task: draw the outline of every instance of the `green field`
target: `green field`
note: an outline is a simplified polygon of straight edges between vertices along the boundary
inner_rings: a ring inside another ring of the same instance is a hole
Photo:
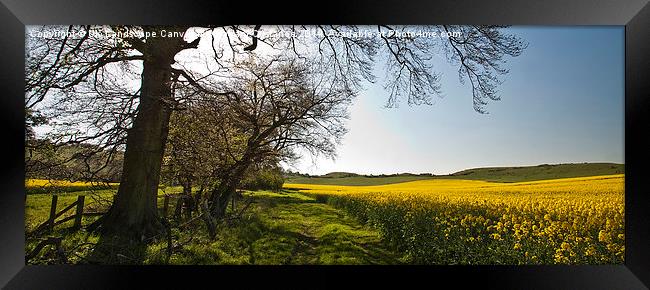
[[[605,175],[624,174],[624,165],[611,163],[579,163],[575,164],[544,165],[520,167],[503,167],[483,168],[469,169],[457,172],[443,178],[480,180],[496,182],[518,182],[564,178],[583,177]]]
[[[397,264],[402,263],[400,254],[392,251],[382,242],[379,232],[360,223],[347,212],[318,201],[311,197],[292,191],[284,191],[280,193],[263,191],[245,193],[244,201],[252,200],[251,205],[239,220],[219,226],[216,240],[210,240],[204,225],[200,222],[192,224],[183,231],[174,230],[173,234],[175,243],[186,243],[181,249],[176,251],[168,258],[165,241],[152,244],[144,251],[143,264],[274,264]],[[88,247],[74,248],[85,243],[96,243],[99,236],[82,231],[68,235],[66,229],[71,223],[58,226],[52,235],[64,237],[63,244],[64,250],[77,251],[72,257],[70,263],[83,263],[90,252]],[[30,230],[35,225],[46,220],[49,213],[49,195],[28,195],[27,202],[26,229]],[[32,263],[45,264],[53,262],[53,249],[47,249]],[[59,196],[60,209],[76,200],[76,194],[68,193]],[[37,243],[37,239],[26,242],[26,253],[32,252]],[[244,202],[240,202],[235,208],[242,210]],[[112,193],[104,192],[102,197],[110,197]],[[84,219],[84,225],[95,219]],[[162,201],[158,205],[162,209]]]
[[[624,174],[624,165],[611,163],[582,163],[580,164],[568,164],[546,165],[519,167],[501,167],[468,169],[448,175],[428,176],[423,176],[408,174],[404,174],[384,177],[380,176],[367,176],[341,172],[331,173],[323,176],[307,177],[288,177],[285,183],[359,186],[380,185],[431,179],[461,179],[480,180],[496,182],[518,182],[564,178],[595,176],[601,175]]]
[[[173,229],[173,244],[180,245],[171,256],[167,255],[166,241],[155,242],[139,253],[139,263],[150,264],[402,264],[410,261],[404,252],[387,243],[382,231],[370,224],[365,224],[357,219],[354,212],[350,212],[333,204],[293,190],[284,190],[280,192],[258,191],[245,191],[244,200],[237,203],[236,210],[242,210],[244,202],[251,201],[251,205],[240,218],[220,225],[215,240],[210,239],[205,226],[200,219],[188,224],[183,230]],[[372,177],[343,173],[331,174],[325,177],[304,177],[287,179],[286,183],[320,184],[327,185],[381,185],[429,179],[466,179],[508,182],[623,173],[623,164],[568,164],[548,166],[470,169],[448,176],[425,176],[407,175]],[[85,263],[92,245],[98,241],[98,236],[82,230],[74,233],[67,232],[73,221],[55,227],[55,231],[47,236],[63,236],[62,246],[70,258],[68,263]],[[85,211],[103,212],[107,209],[116,189],[90,191],[86,190],[74,192],[67,190],[58,191],[58,211],[75,201],[78,195],[86,195]],[[28,234],[37,226],[48,219],[52,194],[41,194],[28,194],[26,198],[25,230]],[[29,264],[47,264],[56,263],[54,248],[46,248]],[[181,192],[180,187],[168,187],[160,189],[158,207],[163,208],[163,194],[172,194]],[[26,253],[30,253],[44,236],[27,238]],[[82,223],[87,226],[98,217],[95,216],[84,217]],[[177,199],[171,199],[168,211],[171,217]],[[169,218],[172,225],[176,227],[185,222]],[[132,263],[128,257],[118,263]]]
[[[428,176],[400,176],[378,177],[356,176],[351,177],[305,177],[289,178],[285,180],[285,183],[310,184],[335,185],[363,186],[374,185],[382,185],[405,182],[430,179],[435,177]]]
[[[56,194],[58,196],[57,205],[57,211],[62,210],[77,200],[77,197],[81,195],[86,196],[84,204],[84,212],[103,212],[107,210],[117,189],[91,190],[83,189],[83,187],[74,187],[82,190],[67,189],[63,191],[57,191]],[[25,228],[26,232],[30,232],[47,220],[50,212],[50,208],[52,200],[52,193],[40,191],[37,193],[28,193],[26,197],[25,224]],[[159,190],[159,196],[158,200],[161,207],[164,194],[180,193],[183,190],[179,187],[169,187]],[[75,211],[70,211],[62,216],[63,218],[73,214]],[[72,220],[63,224],[62,227],[72,225]],[[91,218],[88,220],[93,220],[96,218]]]

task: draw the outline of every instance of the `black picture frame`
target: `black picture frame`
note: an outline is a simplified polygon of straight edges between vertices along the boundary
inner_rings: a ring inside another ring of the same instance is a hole
[[[239,288],[267,287],[276,288],[327,288],[356,285],[367,287],[397,285],[401,288],[443,286],[443,282],[456,287],[468,286],[505,289],[649,289],[650,279],[650,181],[645,179],[650,155],[650,142],[644,137],[650,128],[650,76],[648,69],[650,62],[650,7],[647,0],[622,1],[610,0],[565,2],[561,0],[532,1],[498,0],[474,2],[469,0],[428,2],[376,1],[303,2],[294,4],[202,1],[194,2],[172,0],[146,1],[0,0],[0,82],[3,93],[0,100],[4,145],[0,199],[0,284],[8,289],[136,288],[140,285],[150,288],[226,287],[224,283],[233,284]],[[625,168],[626,256],[624,265],[558,266],[317,266],[303,267],[253,266],[218,266],[210,267],[188,266],[93,266],[87,265],[25,266],[24,216],[25,206],[24,171],[24,55],[25,25],[40,24],[124,24],[263,24],[267,23],[296,24],[340,23],[345,24],[485,24],[530,25],[625,25]]]

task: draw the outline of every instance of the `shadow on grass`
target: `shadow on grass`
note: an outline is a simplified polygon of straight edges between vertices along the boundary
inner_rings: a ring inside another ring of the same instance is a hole
[[[319,202],[312,198],[293,191],[284,191],[281,197],[271,194],[258,194],[254,196],[260,208],[255,220],[249,220],[245,226],[252,226],[258,229],[260,234],[259,238],[251,241],[251,262],[255,264],[399,264],[398,256],[386,248],[377,232],[364,226],[346,213],[330,206]]]
[[[210,240],[203,224],[197,222],[190,228],[172,232],[175,244],[182,244],[170,257],[166,253],[166,243],[161,241],[148,245],[144,245],[116,238],[100,237],[94,251],[87,256],[86,262],[93,264],[177,264],[190,265],[239,264],[292,265],[343,264],[401,264],[401,256],[389,249],[382,241],[378,232],[362,224],[344,211],[318,201],[313,198],[294,191],[286,190],[281,192],[273,192],[263,191],[245,194],[245,199],[252,199],[252,204],[241,218],[228,224],[220,224],[216,240]],[[249,201],[244,201],[237,204],[240,208]]]
[[[138,265],[142,264],[146,257],[147,251],[147,245],[143,243],[139,243],[116,236],[105,237],[101,235],[94,249],[88,256],[85,263],[94,264],[117,265]]]

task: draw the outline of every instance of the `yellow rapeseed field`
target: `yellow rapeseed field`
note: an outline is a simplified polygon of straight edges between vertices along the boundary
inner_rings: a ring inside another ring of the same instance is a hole
[[[58,187],[81,186],[90,186],[94,184],[87,182],[76,181],[78,182],[72,182],[64,180],[56,180],[36,179],[26,179],[25,181],[25,185],[27,188],[34,187],[47,187],[54,186]]]
[[[347,186],[300,184],[285,184],[285,188],[296,189],[348,210],[362,220],[379,229],[387,241],[406,253],[411,262],[425,264],[619,264],[624,262],[624,175],[612,175],[513,183],[501,183],[469,180],[435,179],[376,186]]]
[[[117,183],[91,182],[87,182],[77,181],[73,182],[65,180],[28,179],[27,179],[25,181],[25,187],[27,194],[42,193],[46,193],[50,194],[67,192],[100,190],[107,189],[116,189],[119,184]]]

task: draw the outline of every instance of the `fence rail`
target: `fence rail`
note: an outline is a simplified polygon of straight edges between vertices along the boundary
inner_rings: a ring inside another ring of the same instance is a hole
[[[29,237],[41,234],[48,234],[53,232],[55,226],[62,224],[71,220],[75,220],[73,226],[68,229],[72,231],[79,230],[82,226],[82,216],[97,216],[102,215],[106,212],[84,212],[85,199],[85,195],[79,195],[76,201],[57,212],[58,195],[52,195],[49,218],[44,222],[39,225],[27,235]],[[167,218],[170,204],[170,199],[178,199],[174,211],[174,218],[177,219],[182,218],[183,213],[190,219],[197,209],[190,197],[181,195],[164,195],[163,200],[163,206],[161,214],[162,217]],[[60,219],[59,218],[68,212],[73,210],[75,211],[73,215]]]
[[[48,220],[36,227],[28,236],[31,236],[42,233],[51,233],[56,225],[64,223],[71,220],[74,220],[74,223],[70,230],[77,230],[81,228],[82,215],[84,215],[83,210],[85,200],[85,196],[82,195],[78,196],[77,200],[63,209],[61,211],[57,212],[58,195],[53,195],[52,198],[50,210],[50,214]],[[66,217],[58,221],[56,220],[67,212],[74,209],[75,211],[74,215]]]
[[[104,215],[106,212],[84,212],[85,196],[83,195],[78,196],[76,201],[57,212],[58,195],[52,195],[49,218],[38,226],[32,231],[26,234],[26,238],[41,240],[30,253],[26,255],[26,263],[38,256],[41,251],[48,245],[52,245],[60,263],[66,263],[67,258],[62,247],[62,237],[47,236],[43,238],[42,234],[50,234],[54,231],[54,227],[69,221],[74,220],[73,226],[67,229],[71,231],[76,231],[82,228],[82,216],[95,216]],[[176,220],[182,220],[184,216],[188,219],[178,227],[182,227],[202,217],[198,208],[199,204],[195,197],[184,195],[163,195],[163,206],[161,210],[161,215],[165,220],[167,219],[170,205],[170,199],[177,199],[173,218]],[[238,191],[232,198],[232,204],[233,212],[235,209],[235,202],[243,199],[242,192]],[[239,213],[237,216],[241,216],[251,203],[251,199]],[[74,210],[74,214],[60,219],[65,213]],[[171,242],[169,242],[168,251],[172,250]],[[172,240],[168,229],[168,240]]]

